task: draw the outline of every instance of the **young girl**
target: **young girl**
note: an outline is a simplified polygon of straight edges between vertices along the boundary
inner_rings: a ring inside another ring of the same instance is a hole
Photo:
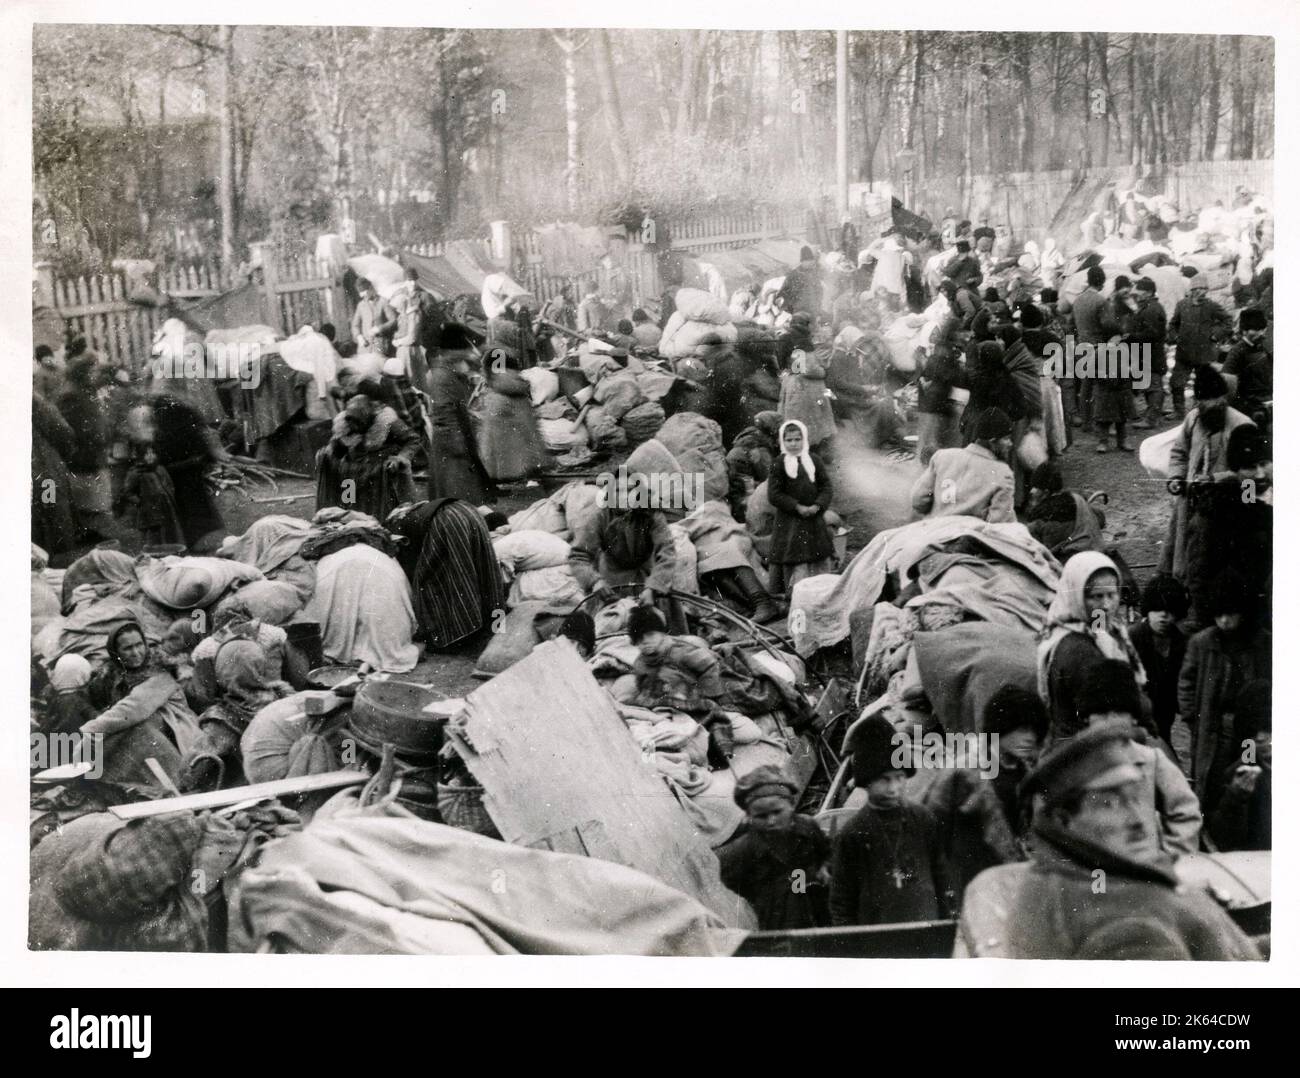
[[[1133,671],[1139,686],[1145,686],[1147,678],[1140,659],[1117,615],[1120,603],[1120,575],[1112,560],[1099,552],[1087,551],[1075,555],[1066,561],[1038,648],[1038,688],[1050,712],[1049,744],[1073,736],[1086,726],[1086,717],[1077,714],[1077,698],[1088,673],[1106,659],[1123,660]]]
[[[833,494],[829,472],[825,464],[809,452],[807,431],[803,424],[794,419],[781,424],[778,440],[783,455],[775,462],[768,479],[768,500],[776,512],[770,546],[771,592],[788,596],[794,583],[807,576],[834,571],[834,546],[824,515],[831,503]]]

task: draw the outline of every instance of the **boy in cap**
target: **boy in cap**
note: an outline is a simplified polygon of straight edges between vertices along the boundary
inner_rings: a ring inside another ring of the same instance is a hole
[[[723,884],[749,902],[758,918],[760,931],[815,928],[826,924],[816,901],[817,890],[809,892],[809,885],[826,884],[831,843],[812,817],[796,813],[799,786],[774,765],[764,765],[747,772],[737,780],[733,799],[747,814],[739,834],[717,851]]]
[[[654,606],[638,605],[631,611],[627,628],[630,641],[640,653],[631,670],[636,680],[636,693],[633,703],[651,709],[667,709],[692,715],[710,734],[709,760],[715,768],[726,768],[734,751],[734,740],[730,721],[721,706],[724,691],[718,659],[708,647],[668,634],[667,618]]]
[[[1271,343],[1268,339],[1268,321],[1264,312],[1257,308],[1249,308],[1242,311],[1239,317],[1240,336],[1229,352],[1223,367],[1223,374],[1234,376],[1237,380],[1234,406],[1259,424],[1267,419],[1266,403],[1273,399],[1273,360]]]
[[[1130,639],[1140,658],[1148,678],[1145,688],[1151,702],[1153,721],[1161,739],[1172,748],[1172,726],[1177,714],[1177,681],[1186,649],[1187,639],[1177,625],[1188,612],[1188,595],[1183,585],[1171,576],[1158,574],[1145,586],[1141,600],[1142,621],[1130,631]]]
[[[1014,507],[1015,483],[1012,469],[1006,462],[1011,456],[1013,427],[1010,418],[1000,408],[992,407],[983,411],[976,420],[973,441],[964,448],[948,448],[936,450],[912,488],[911,499],[914,511],[923,518],[950,515],[967,515],[992,523],[1015,522],[1016,516]]]
[[[1150,854],[1160,850],[1172,857],[1196,852],[1202,823],[1200,805],[1169,750],[1160,743],[1148,743],[1147,733],[1141,726],[1143,710],[1141,693],[1128,665],[1116,660],[1105,660],[1087,674],[1077,702],[1080,721],[1090,727],[1095,724],[1126,721],[1132,725],[1132,758],[1141,775],[1139,794],[1142,806],[1153,822]]]
[[[1125,342],[1149,350],[1151,362],[1150,383],[1145,391],[1146,413],[1135,425],[1138,429],[1153,429],[1163,417],[1164,379],[1166,368],[1165,342],[1167,331],[1167,314],[1156,297],[1156,284],[1151,278],[1142,277],[1137,280],[1132,296],[1135,308],[1128,324]]]
[[[1022,795],[1035,797],[1034,833],[1036,837],[1032,863],[1006,918],[1006,953],[1015,959],[1259,960],[1260,954],[1252,942],[1206,892],[1182,891],[1166,857],[1150,855],[1153,825],[1140,800],[1142,773],[1132,760],[1130,722],[1100,722],[1048,752],[1022,786]]]
[[[830,903],[832,925],[843,926],[900,923],[941,919],[951,915],[953,901],[948,868],[935,818],[928,808],[904,800],[904,783],[914,771],[905,735],[898,735],[884,715],[869,717],[856,733],[852,745],[855,785],[867,791],[868,802],[834,838]]]
[[[996,739],[998,770],[990,779],[971,767],[947,767],[925,793],[923,804],[933,812],[949,865],[958,902],[967,885],[981,872],[996,865],[1028,859],[1028,804],[1021,800],[1017,789],[1037,761],[1050,722],[1045,705],[1038,695],[1011,683],[997,690],[989,700],[980,719],[981,734]]]

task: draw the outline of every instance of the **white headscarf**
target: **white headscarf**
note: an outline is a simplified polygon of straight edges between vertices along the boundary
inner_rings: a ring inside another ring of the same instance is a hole
[[[779,428],[778,440],[783,456],[785,474],[788,478],[793,479],[797,478],[799,465],[802,464],[806,473],[811,481],[816,479],[816,470],[810,454],[808,433],[805,425],[800,421],[791,419],[783,422]],[[796,427],[802,435],[803,443],[801,452],[797,454],[792,454],[786,451],[784,443],[785,430],[790,427]]]

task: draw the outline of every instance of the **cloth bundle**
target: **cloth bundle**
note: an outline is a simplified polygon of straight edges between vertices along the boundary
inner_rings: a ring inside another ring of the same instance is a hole
[[[525,571],[549,568],[567,564],[570,552],[570,543],[554,534],[539,530],[512,530],[508,535],[493,537],[492,544],[497,559],[508,580]]]
[[[636,446],[654,438],[663,425],[666,419],[664,410],[660,404],[654,401],[646,401],[629,410],[622,418],[622,426],[630,445]]]
[[[615,423],[619,422],[633,409],[642,403],[644,399],[635,375],[625,372],[607,375],[599,380],[594,387],[593,400],[598,403]]]
[[[547,369],[538,367],[529,369],[522,372],[522,376],[529,383],[531,404],[535,407],[548,403],[558,397],[560,392],[560,384],[558,376],[552,371]]]
[[[222,597],[227,590],[251,581],[264,579],[262,572],[252,566],[222,558],[169,556],[162,559],[148,559],[138,570],[137,575],[142,589],[147,596],[164,606],[184,610],[208,607]]]
[[[332,694],[316,691],[303,691],[273,702],[260,710],[254,717],[241,737],[241,752],[245,774],[250,784],[328,772],[341,766],[320,719],[307,713],[307,700],[314,698],[324,698]]]

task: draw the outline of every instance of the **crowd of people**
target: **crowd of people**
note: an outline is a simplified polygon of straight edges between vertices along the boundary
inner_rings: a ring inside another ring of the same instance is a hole
[[[907,738],[883,712],[859,720],[845,748],[859,807],[832,832],[804,813],[804,788],[779,766],[737,775],[734,798],[746,821],[718,853],[723,882],[749,901],[763,929],[890,924],[952,918],[980,871],[1032,861],[1009,928],[1015,953],[1027,957],[1256,957],[1255,947],[1216,906],[1176,890],[1175,861],[1201,850],[1267,850],[1271,844],[1271,276],[1234,315],[1207,297],[1204,276],[1188,274],[1188,295],[1166,314],[1150,277],[1111,276],[1084,257],[1082,291],[1065,301],[1065,259],[951,215],[931,237],[888,232],[867,247],[820,257],[809,247],[776,288],[747,287],[729,297],[735,337],[703,340],[688,364],[655,355],[679,293],[670,287],[656,317],[624,295],[562,292],[538,310],[525,292],[472,326],[419,287],[416,271],[387,301],[365,280],[350,326],[354,347],[340,346],[328,440],[316,457],[316,514],[311,522],[268,516],[239,538],[227,538],[203,473],[227,456],[218,420],[166,379],[140,387],[72,341],[64,357],[35,356],[32,517],[35,564],[135,531],[155,553],[217,554],[255,568],[259,592],[231,589],[201,626],[178,612],[165,630],[119,618],[93,661],[67,646],[34,661],[34,722],[42,729],[102,734],[118,782],[154,786],[157,766],[182,791],[234,785],[247,771],[240,743],[260,714],[303,682],[285,631],[299,610],[320,627],[323,657],[369,670],[407,674],[427,654],[486,639],[510,599],[492,539],[509,533],[503,500],[535,488],[547,461],[525,371],[576,367],[569,340],[597,340],[616,371],[634,359],[677,375],[717,442],[726,491],[716,496],[741,555],[686,565],[666,507],[605,502],[572,527],[565,565],[579,596],[612,605],[630,585],[636,601],[623,626],[635,651],[633,704],[691,716],[708,735],[708,766],[731,768],[736,734],[720,701],[718,660],[675,595],[684,567],[738,613],[778,626],[801,582],[838,572],[837,530],[853,506],[836,481],[859,448],[904,449],[912,425],[919,467],[910,496],[915,521],[955,516],[1033,536],[1060,576],[1040,622],[1035,690],[1010,685],[984,703],[977,730],[995,738],[999,766],[991,779],[954,765],[929,775],[898,756]],[[1159,571],[1140,589],[1104,544],[1102,514],[1064,482],[1078,433],[1097,431],[1096,452],[1133,450],[1128,431],[1171,426],[1169,527]],[[145,579],[130,557],[100,546],[69,567],[52,617],[72,618]],[[1086,377],[1052,365],[1066,341],[1151,345],[1157,370],[1146,387],[1114,371]],[[1089,900],[1086,881],[1099,866],[1115,880],[1107,907]],[[570,619],[561,631],[591,652],[591,625]]]

